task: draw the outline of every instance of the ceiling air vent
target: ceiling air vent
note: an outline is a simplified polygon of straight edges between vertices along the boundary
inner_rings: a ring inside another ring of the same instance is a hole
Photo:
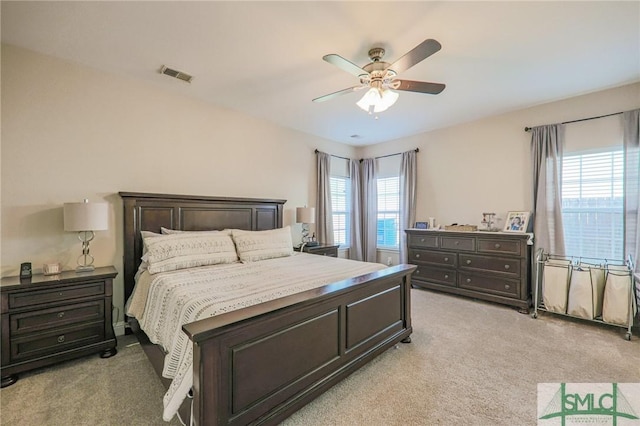
[[[190,75],[180,71],[175,70],[163,65],[160,71],[161,73],[162,74],[170,76],[179,79],[188,83],[192,82],[193,76]]]

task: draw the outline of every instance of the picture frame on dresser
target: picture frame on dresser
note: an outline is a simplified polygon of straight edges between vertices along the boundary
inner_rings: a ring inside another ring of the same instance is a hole
[[[530,215],[530,211],[508,211],[503,232],[511,232],[526,233],[528,229]]]

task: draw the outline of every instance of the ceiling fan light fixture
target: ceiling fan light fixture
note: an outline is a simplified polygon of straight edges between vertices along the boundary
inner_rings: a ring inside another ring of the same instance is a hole
[[[374,112],[376,113],[385,111],[397,101],[399,94],[388,89],[380,89],[373,87],[368,90],[365,94],[356,104],[363,110],[370,114]]]

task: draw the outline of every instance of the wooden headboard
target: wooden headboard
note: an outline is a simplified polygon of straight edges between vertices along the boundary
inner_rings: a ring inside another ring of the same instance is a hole
[[[140,231],[149,231],[160,233],[160,227],[189,231],[233,229],[256,230],[268,230],[282,227],[283,217],[283,207],[286,200],[218,197],[120,192],[124,207],[124,299],[126,303],[133,290],[135,274],[141,262],[143,244]]]

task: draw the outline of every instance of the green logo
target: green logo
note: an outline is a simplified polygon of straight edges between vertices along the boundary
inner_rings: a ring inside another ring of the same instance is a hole
[[[606,416],[613,426],[617,426],[619,418],[634,420],[639,419],[628,400],[620,390],[617,383],[607,384],[572,384],[572,391],[567,391],[567,383],[561,383],[558,389],[541,413],[539,420],[545,420],[559,417],[562,426],[566,425],[567,418],[571,418],[571,423],[593,423],[596,415],[601,421],[606,419],[601,416]],[[603,386],[608,387],[603,390]]]

